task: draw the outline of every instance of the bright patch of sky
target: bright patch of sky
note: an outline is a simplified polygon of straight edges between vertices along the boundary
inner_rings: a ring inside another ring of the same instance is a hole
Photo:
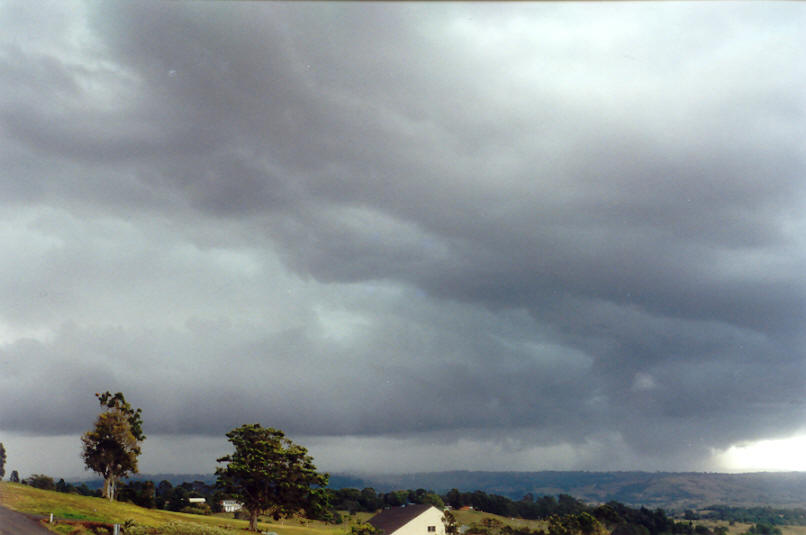
[[[716,461],[722,470],[734,472],[777,471],[806,471],[806,459],[803,454],[806,449],[806,435],[798,435],[787,438],[755,441],[732,446],[715,454]]]

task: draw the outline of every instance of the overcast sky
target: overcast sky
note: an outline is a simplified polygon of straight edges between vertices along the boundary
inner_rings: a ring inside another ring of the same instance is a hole
[[[806,5],[799,3],[384,3],[22,2],[0,3],[0,436],[8,452],[7,471],[82,476],[79,435],[90,428],[99,409],[94,392],[122,391],[144,417],[142,472],[213,472],[216,458],[230,451],[223,433],[246,422],[281,428],[311,450],[319,467],[331,471],[407,471],[461,469],[714,470],[746,468],[726,464],[724,452],[750,442],[795,437],[806,431],[805,366],[806,266]]]

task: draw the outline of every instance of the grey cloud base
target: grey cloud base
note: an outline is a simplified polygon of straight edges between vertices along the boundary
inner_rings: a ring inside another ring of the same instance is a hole
[[[260,422],[312,440],[333,463],[350,463],[338,443],[362,440],[404,450],[415,442],[450,446],[481,465],[490,450],[520,470],[546,459],[567,468],[707,468],[711,453],[742,441],[793,434],[803,429],[804,207],[804,123],[801,5],[572,5],[386,5],[87,3],[67,14],[10,2],[0,10],[2,25],[13,30],[0,40],[0,150],[6,171],[0,179],[0,242],[7,253],[0,263],[0,431],[40,435],[80,433],[92,423],[95,391],[122,390],[144,413],[146,434],[215,437],[244,422]],[[411,469],[434,470],[451,461],[423,453]]]

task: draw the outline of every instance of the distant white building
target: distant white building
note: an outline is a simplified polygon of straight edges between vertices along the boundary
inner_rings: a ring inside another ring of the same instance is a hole
[[[443,521],[443,512],[434,506],[425,504],[417,504],[387,509],[370,518],[368,522],[375,527],[382,530],[384,535],[445,535],[445,527]]]
[[[238,511],[242,509],[242,504],[234,500],[223,500],[221,503],[222,511],[227,512],[233,512]]]
[[[195,504],[206,503],[206,499],[202,497],[189,497],[188,500],[190,504]]]

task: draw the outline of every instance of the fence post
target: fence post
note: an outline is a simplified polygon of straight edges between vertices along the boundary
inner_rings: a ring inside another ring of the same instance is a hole
[[[113,527],[113,535],[120,535],[120,524],[114,524]]]

